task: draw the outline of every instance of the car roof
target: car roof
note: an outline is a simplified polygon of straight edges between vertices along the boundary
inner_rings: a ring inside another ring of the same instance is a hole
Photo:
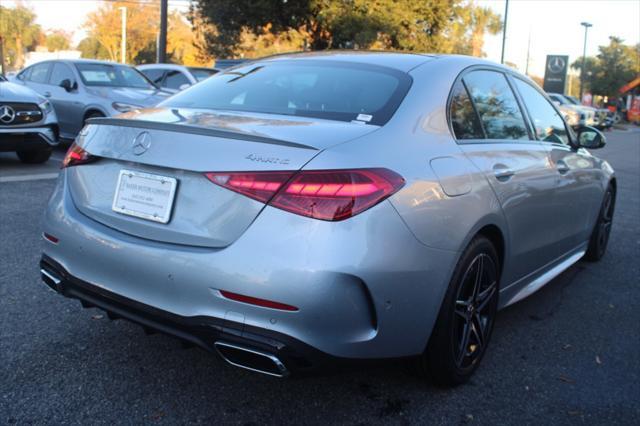
[[[445,62],[461,70],[469,66],[487,66],[500,69],[505,72],[520,74],[514,69],[485,59],[464,55],[438,54],[408,52],[388,51],[332,50],[327,51],[303,52],[280,54],[256,59],[251,62],[277,61],[294,60],[299,59],[325,61],[339,61],[347,63],[356,63],[376,65],[394,69],[404,72],[408,72],[424,64],[439,61]]]
[[[294,60],[299,59],[323,61],[337,61],[351,63],[359,63],[383,66],[406,72],[434,58],[436,56],[416,53],[404,53],[389,51],[367,51],[345,50],[343,51],[324,51],[281,54],[260,58],[256,58],[254,62]]]

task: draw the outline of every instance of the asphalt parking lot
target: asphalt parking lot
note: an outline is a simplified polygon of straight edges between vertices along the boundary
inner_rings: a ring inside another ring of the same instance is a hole
[[[313,376],[279,380],[232,368],[216,357],[199,349],[182,349],[178,341],[162,335],[145,336],[141,328],[124,321],[109,321],[101,310],[80,308],[80,303],[54,294],[41,283],[37,267],[40,255],[40,217],[54,183],[62,153],[58,151],[46,165],[22,166],[12,154],[0,154],[0,424],[162,423],[271,424],[404,424],[513,423],[637,424],[640,413],[640,169],[640,129],[607,132],[608,146],[594,153],[610,161],[618,176],[618,200],[608,255],[598,264],[579,262],[534,295],[499,313],[489,352],[470,384],[450,390],[441,390],[410,377],[400,361]]]

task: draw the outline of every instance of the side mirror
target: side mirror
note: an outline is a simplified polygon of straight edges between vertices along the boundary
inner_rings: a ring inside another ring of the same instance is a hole
[[[181,85],[180,84],[179,89],[180,91],[184,90],[190,87],[192,85],[188,83],[185,83]]]
[[[65,79],[60,82],[59,86],[63,88],[68,92],[70,92],[76,89],[77,88],[77,84],[74,82],[73,84],[70,79]]]
[[[592,149],[598,149],[604,147],[606,144],[606,137],[598,130],[592,127],[585,126],[578,129],[577,136],[578,141],[577,143],[578,147]]]

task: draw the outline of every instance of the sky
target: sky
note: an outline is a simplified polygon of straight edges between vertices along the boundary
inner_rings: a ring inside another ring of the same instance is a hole
[[[587,56],[598,54],[598,46],[608,44],[608,36],[613,35],[623,38],[628,45],[640,42],[640,0],[510,0],[507,27],[507,39],[505,51],[505,60],[516,64],[519,70],[524,72],[526,68],[527,47],[530,36],[530,49],[529,74],[543,76],[546,54],[565,54],[570,56],[570,63],[582,56],[584,37],[584,28],[579,23],[586,21],[594,25],[588,30],[587,49]],[[33,8],[38,17],[37,22],[45,29],[61,28],[67,31],[73,32],[73,43],[79,42],[86,35],[81,28],[87,14],[101,4],[102,0],[22,0],[23,3]],[[494,36],[486,35],[484,48],[488,59],[500,62],[502,34]],[[500,15],[504,16],[505,0],[475,0],[476,4],[490,8]],[[169,10],[177,9],[185,12],[188,8],[189,0],[169,0]],[[13,6],[16,0],[0,0],[0,5]],[[126,0],[131,2],[131,7],[135,7],[136,0]]]
[[[44,29],[61,29],[73,33],[73,43],[76,44],[83,39],[86,35],[85,31],[81,28],[86,18],[87,14],[96,9],[105,1],[103,0],[21,0],[21,3],[34,10],[37,16],[36,22]],[[175,10],[188,11],[189,0],[169,0],[169,11]],[[14,0],[0,0],[0,5],[11,7],[18,2]],[[125,0],[131,7],[135,7],[136,0]]]
[[[529,74],[543,76],[545,63],[547,54],[569,55],[570,63],[582,57],[584,42],[584,27],[579,24],[586,21],[594,25],[588,29],[586,50],[587,56],[595,56],[598,52],[598,46],[608,44],[610,35],[621,37],[627,44],[634,45],[640,41],[640,0],[509,0],[507,26],[507,39],[505,47],[505,60],[516,64],[521,73],[525,71],[529,34],[531,39],[530,50]],[[500,62],[502,34],[494,36],[486,36],[484,50],[487,54],[487,59]],[[503,17],[505,6],[505,0],[477,0],[477,5],[489,7]]]

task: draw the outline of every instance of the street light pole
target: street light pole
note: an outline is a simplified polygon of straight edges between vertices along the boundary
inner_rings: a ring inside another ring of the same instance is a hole
[[[157,63],[165,63],[166,61],[167,30],[168,8],[168,0],[161,0],[160,32],[159,35],[157,58]]]
[[[121,63],[126,63],[126,56],[127,34],[126,28],[127,22],[127,7],[118,7],[121,11],[122,19],[122,27],[121,32],[122,30],[121,45]]]
[[[580,88],[579,92],[580,102],[582,102],[583,95],[584,83],[586,60],[586,52],[587,38],[587,34],[588,28],[593,25],[587,22],[581,22],[581,25],[585,27],[584,39],[583,54],[581,71],[580,76]]]
[[[509,0],[505,0],[505,12],[504,17],[503,32],[502,43],[501,60],[501,64],[504,64],[505,48],[506,37],[507,25],[508,12]]]

